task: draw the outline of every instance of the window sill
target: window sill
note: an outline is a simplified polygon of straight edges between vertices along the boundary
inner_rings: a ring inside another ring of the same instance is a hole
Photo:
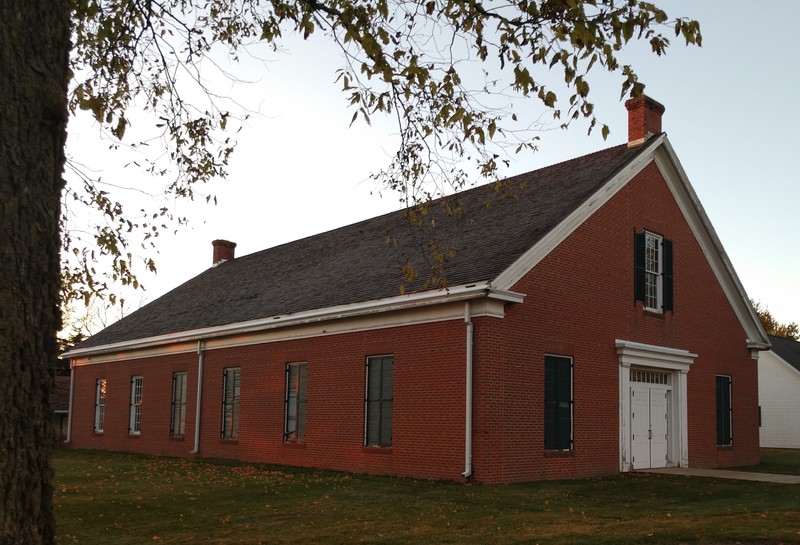
[[[301,440],[295,440],[291,441],[284,441],[283,444],[286,448],[305,448],[306,446],[305,441]]]
[[[93,436],[97,437],[101,437],[105,434],[104,433],[103,431],[93,431],[92,434]]]
[[[392,446],[363,446],[362,451],[366,453],[383,454],[392,454]]]
[[[142,434],[129,434],[128,437],[130,439],[140,439],[141,435]]]
[[[219,443],[225,445],[238,445],[240,440],[236,439],[221,439],[220,438]]]
[[[170,439],[172,441],[181,442],[185,441],[185,436],[171,436]]]
[[[718,451],[730,451],[734,450],[734,446],[732,444],[730,445],[717,445],[717,447],[716,447]]]
[[[574,450],[570,449],[571,450],[545,450],[544,453],[545,458],[565,458],[574,456]]]

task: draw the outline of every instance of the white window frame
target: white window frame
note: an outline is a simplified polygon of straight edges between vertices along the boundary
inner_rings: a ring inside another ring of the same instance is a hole
[[[307,362],[295,362],[286,364],[285,412],[284,425],[284,442],[302,442],[305,436],[306,418],[307,374],[308,369]],[[302,372],[304,367],[306,373],[304,378]],[[295,380],[291,380],[293,374]]]
[[[661,313],[663,310],[663,263],[664,259],[663,240],[662,236],[645,230],[645,291],[644,308],[649,311]],[[650,259],[651,241],[655,243],[656,256],[655,260]],[[655,293],[650,293],[652,289]]]
[[[393,353],[366,357],[365,365],[364,423],[364,446],[378,448],[392,448],[393,407],[394,375],[395,362]],[[380,361],[381,375],[379,397],[370,399],[369,391],[370,373],[374,371],[373,362]],[[392,385],[388,392],[384,391],[383,374],[383,359],[391,359],[392,373],[391,377]],[[369,422],[372,415],[371,405],[377,404],[377,416],[379,424],[376,438],[370,437],[369,430]],[[387,403],[389,407],[388,411],[390,423],[384,428],[384,419]],[[389,436],[389,441],[384,440],[384,436],[387,432]],[[384,398],[384,394],[389,395]]]
[[[184,436],[185,432],[188,372],[175,372],[173,375],[173,392],[171,412],[171,424],[170,428],[171,437],[179,438]]]
[[[107,391],[107,380],[103,378],[96,380],[95,404],[94,423],[94,433],[103,433],[104,429],[105,399]]]
[[[241,367],[231,367],[223,369],[223,387],[222,410],[221,437],[223,440],[234,441],[238,440],[240,408],[241,382]]]
[[[141,433],[142,396],[143,390],[143,376],[140,375],[131,377],[131,397],[130,410],[129,433],[131,435],[140,435]]]

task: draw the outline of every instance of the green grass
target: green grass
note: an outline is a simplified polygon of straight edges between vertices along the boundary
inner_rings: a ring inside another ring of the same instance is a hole
[[[326,471],[304,470],[217,460],[187,460],[95,451],[58,450],[54,456],[58,543],[112,544],[322,544],[365,543],[387,544],[462,543],[489,544],[557,544],[800,543],[800,486],[645,474],[635,474],[590,480],[547,482],[505,486],[474,485],[358,475]]]
[[[760,462],[758,466],[736,468],[734,469],[745,471],[752,471],[768,473],[800,475],[800,450],[794,449],[761,449]]]

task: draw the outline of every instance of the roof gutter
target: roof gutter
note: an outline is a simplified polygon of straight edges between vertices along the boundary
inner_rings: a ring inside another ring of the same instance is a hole
[[[144,348],[184,342],[194,342],[219,337],[258,332],[267,330],[312,323],[410,309],[432,305],[483,298],[488,298],[521,304],[524,298],[523,294],[493,288],[490,282],[481,282],[449,288],[387,298],[268,317],[255,320],[174,333],[84,348],[73,349],[62,354],[60,358],[71,358]]]

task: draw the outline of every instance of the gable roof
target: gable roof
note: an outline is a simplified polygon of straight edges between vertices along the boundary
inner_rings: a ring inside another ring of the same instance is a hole
[[[727,257],[664,133],[637,147],[618,146],[507,179],[501,185],[489,184],[434,201],[430,208],[437,227],[420,229],[410,224],[405,211],[391,213],[220,263],[81,343],[62,356],[73,357],[170,342],[205,339],[210,336],[253,331],[286,324],[308,317],[340,316],[356,307],[376,312],[380,302],[399,300],[403,281],[401,267],[409,261],[424,281],[430,271],[428,239],[439,240],[445,253],[452,245],[457,254],[444,265],[448,291],[432,289],[419,280],[405,287],[405,304],[413,297],[444,298],[481,290],[500,299],[522,301],[522,295],[508,292],[517,281],[650,162],[656,161],[744,328],[751,348],[760,350],[768,346],[767,338]],[[447,205],[458,203],[460,214],[446,214]]]
[[[786,362],[800,372],[800,342],[787,338],[769,335],[769,339],[772,345],[770,349],[779,356]]]
[[[458,253],[446,266],[446,279],[450,286],[492,281],[604,184],[612,176],[647,147],[630,148],[622,145],[507,179],[505,185],[514,196],[506,196],[492,183],[437,200],[431,208],[436,218],[436,229],[428,230],[414,228],[401,210],[220,263],[77,345],[74,350],[264,318],[315,309],[362,302],[399,295],[402,282],[401,268],[408,259],[423,280],[431,267],[425,261],[427,239],[435,236],[447,249],[451,243]],[[445,202],[459,202],[463,212],[459,215],[448,215],[442,210]],[[416,293],[426,289],[420,280],[405,288],[406,293]]]

